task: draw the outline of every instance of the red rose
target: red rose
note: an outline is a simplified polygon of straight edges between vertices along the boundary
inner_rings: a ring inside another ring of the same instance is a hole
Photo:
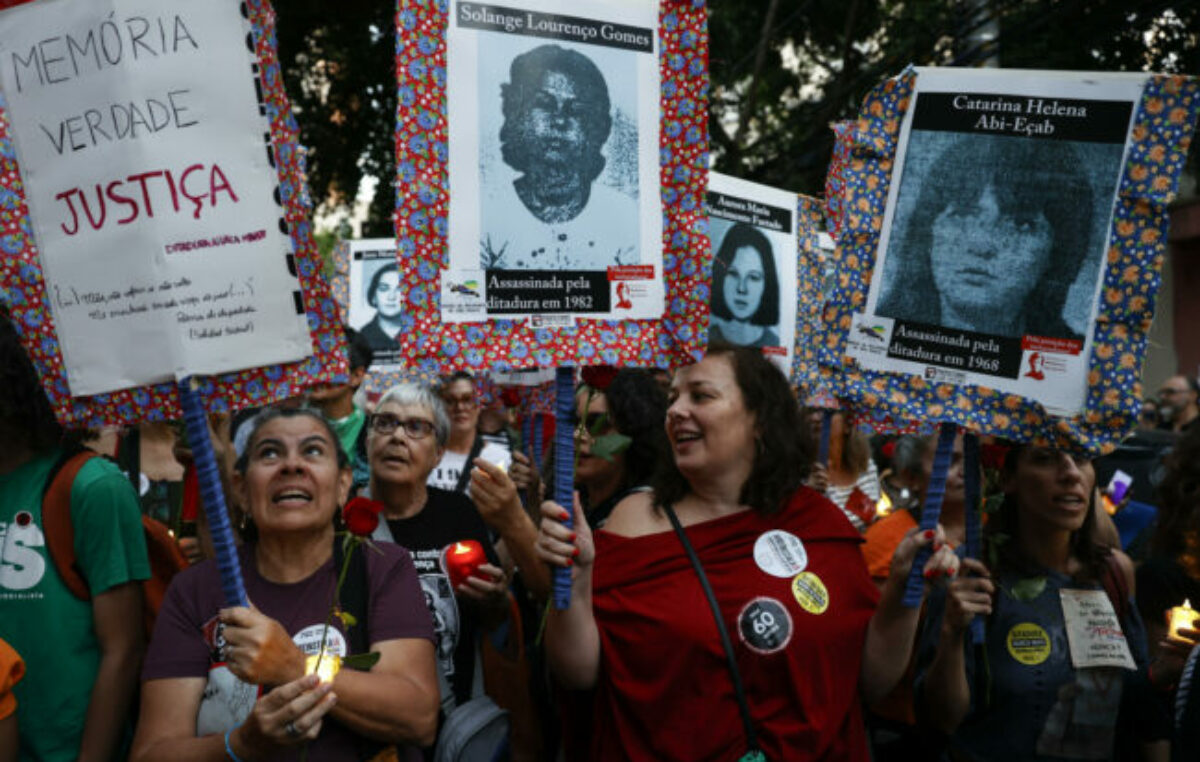
[[[502,402],[506,407],[511,408],[517,407],[520,403],[520,391],[515,387],[510,386],[502,389],[500,394],[500,398]]]
[[[356,497],[347,503],[343,510],[343,519],[347,529],[353,534],[362,537],[369,537],[377,527],[379,522],[379,515],[383,509],[384,505],[380,502],[361,497]]]
[[[606,391],[611,384],[618,372],[617,368],[607,365],[601,365],[597,366],[590,366],[584,367],[581,374],[584,383],[596,390],[601,392]]]

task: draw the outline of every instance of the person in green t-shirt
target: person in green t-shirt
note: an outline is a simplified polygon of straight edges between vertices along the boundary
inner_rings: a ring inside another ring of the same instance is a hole
[[[129,736],[131,708],[144,648],[141,581],[150,576],[137,496],[117,466],[99,458],[91,459],[78,473],[71,489],[70,507],[78,565],[92,592],[90,603],[72,596],[53,567],[42,530],[42,496],[50,471],[61,455],[62,433],[7,312],[0,306],[0,636],[22,654],[28,669],[24,680],[16,686],[21,759],[41,762],[109,760],[121,758]]]
[[[362,383],[373,359],[373,350],[364,336],[347,325],[342,327],[348,349],[350,373],[346,383],[321,385],[311,389],[308,398],[309,403],[320,410],[331,423],[343,450],[351,457],[353,473],[352,494],[356,493],[369,482],[369,465],[366,450],[366,411],[354,404],[354,396]]]

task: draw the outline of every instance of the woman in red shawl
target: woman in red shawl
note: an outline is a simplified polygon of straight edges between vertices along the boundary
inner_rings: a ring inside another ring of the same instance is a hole
[[[679,371],[672,385],[666,427],[675,465],[657,480],[654,492],[633,494],[616,507],[604,529],[591,534],[576,503],[574,535],[561,524],[567,513],[554,503],[545,503],[537,552],[548,563],[573,567],[572,599],[568,609],[550,611],[546,635],[547,654],[556,677],[569,688],[596,687],[591,760],[737,760],[757,748],[770,760],[868,759],[868,745],[858,704],[882,697],[901,677],[914,641],[918,610],[901,606],[905,578],[918,548],[932,543],[936,550],[926,568],[926,578],[954,574],[958,561],[933,533],[910,532],[895,553],[891,578],[881,594],[869,578],[858,547],[861,537],[835,505],[802,484],[807,466],[799,411],[785,378],[756,349],[713,348],[703,361]],[[711,584],[744,689],[748,716],[741,712],[732,673],[708,598],[668,515],[674,511]]]

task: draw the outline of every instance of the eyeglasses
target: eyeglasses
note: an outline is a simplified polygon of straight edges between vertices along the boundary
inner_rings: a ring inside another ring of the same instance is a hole
[[[447,395],[442,398],[447,407],[452,409],[456,407],[460,407],[469,408],[474,407],[476,403],[474,395],[464,395],[456,397]]]
[[[403,428],[407,436],[412,439],[422,439],[434,432],[434,424],[426,419],[416,418],[402,419],[392,414],[386,413],[379,413],[372,416],[370,422],[371,427],[374,432],[381,435],[392,435],[399,427]]]

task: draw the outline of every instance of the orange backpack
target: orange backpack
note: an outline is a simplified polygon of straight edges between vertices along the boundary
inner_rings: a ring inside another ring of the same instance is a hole
[[[71,491],[78,472],[91,458],[100,456],[89,450],[84,449],[64,454],[51,470],[42,500],[42,522],[46,545],[56,570],[70,592],[80,600],[89,601],[91,596],[87,581],[79,568],[74,548],[74,531],[70,510]],[[142,582],[144,600],[143,619],[147,641],[153,632],[154,622],[170,582],[176,573],[188,565],[175,540],[164,524],[143,514],[141,517],[150,567],[150,578]]]

